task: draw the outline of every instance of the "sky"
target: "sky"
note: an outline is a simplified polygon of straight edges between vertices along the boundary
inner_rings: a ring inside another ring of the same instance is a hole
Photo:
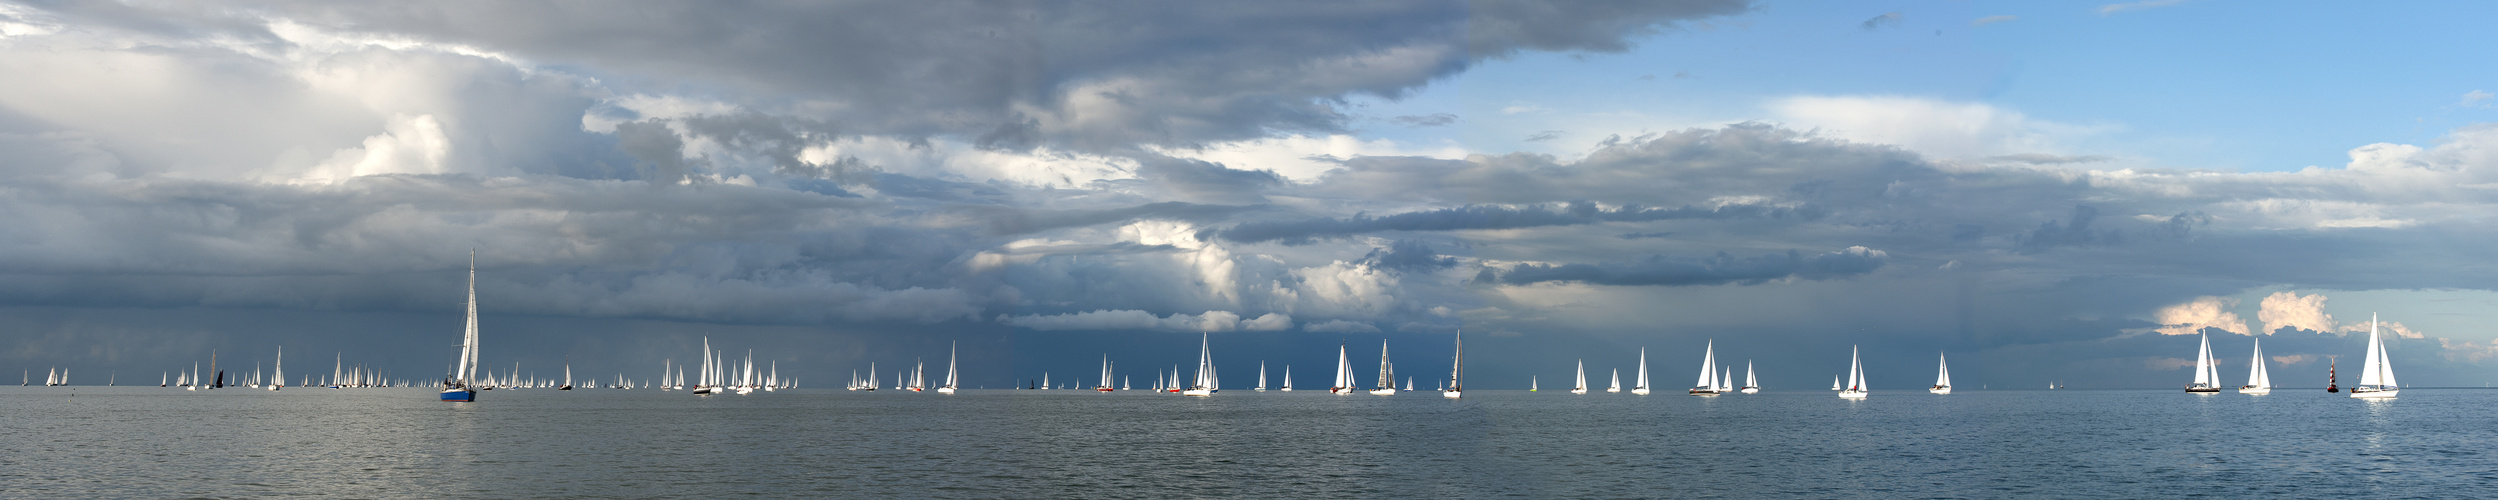
[[[1292,365],[1297,387],[1325,387],[1339,345],[1369,374],[1371,345],[1384,342],[1403,375],[1436,386],[1463,331],[1470,387],[1499,390],[1635,367],[1643,349],[1660,388],[1694,380],[1703,344],[1730,362],[1752,362],[1768,388],[1816,388],[1860,346],[1875,388],[1922,388],[1943,354],[1963,387],[2171,388],[2188,382],[2197,341],[2209,337],[2231,382],[2245,374],[2257,339],[2281,386],[2321,385],[2327,364],[2362,353],[2374,314],[2407,384],[2474,387],[2498,380],[2493,217],[2498,206],[2498,70],[2483,62],[2492,5],[2478,3],[2010,2],[1708,2],[1629,3],[1432,2],[390,3],[1,2],[0,150],[0,368],[70,369],[81,385],[185,368],[215,354],[224,366],[273,362],[280,346],[321,375],[320,359],[431,380],[453,361],[473,254],[486,367],[649,379],[710,343],[818,387],[958,352],[969,387],[1094,375],[1105,356],[1136,384],[1191,365],[1202,337],[1230,387]]]

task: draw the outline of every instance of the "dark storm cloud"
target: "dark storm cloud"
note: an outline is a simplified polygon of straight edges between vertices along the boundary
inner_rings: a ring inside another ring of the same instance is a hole
[[[1553,208],[1521,208],[1473,206],[1397,214],[1380,217],[1361,215],[1345,218],[1322,218],[1297,221],[1244,223],[1220,230],[1210,230],[1210,235],[1232,241],[1247,242],[1279,241],[1288,244],[1308,244],[1320,239],[1387,231],[1443,231],[1489,229],[1505,229],[1612,222],[1633,222],[1684,219],[1721,219],[1744,218],[1760,219],[1813,218],[1820,213],[1811,208],[1752,205],[1730,205],[1707,208],[1687,205],[1674,208],[1653,208],[1634,206],[1606,209],[1582,200]]]
[[[1182,202],[1161,202],[1121,208],[1086,210],[1018,210],[994,207],[962,207],[956,209],[975,213],[988,224],[992,233],[1002,235],[1016,235],[1056,229],[1125,222],[1142,219],[1155,219],[1206,222],[1218,221],[1235,214],[1261,208],[1252,206],[1207,205]]]
[[[622,88],[666,89],[690,86],[733,91],[739,101],[763,108],[813,100],[838,105],[842,120],[868,132],[913,135],[957,134],[994,147],[1021,148],[1045,143],[1097,149],[1255,138],[1280,130],[1333,131],[1345,124],[1335,101],[1351,93],[1395,98],[1479,61],[1530,51],[1618,52],[1634,41],[1690,21],[1743,13],[1746,2],[1728,0],[1631,3],[1453,2],[1272,2],[1178,6],[1153,2],[1055,3],[946,2],[741,4],[737,7],[651,2],[400,3],[359,5],[276,2],[240,9],[66,4],[53,10],[68,19],[175,37],[238,36],[282,46],[259,19],[274,16],[334,31],[384,34],[488,48],[551,65],[584,70]]]
[[[1883,267],[1889,258],[1883,251],[1851,246],[1846,249],[1808,256],[1798,251],[1741,258],[1721,252],[1706,259],[1681,259],[1655,255],[1639,261],[1624,263],[1546,265],[1526,264],[1498,271],[1487,268],[1477,280],[1517,285],[1559,281],[1577,282],[1600,285],[1645,286],[1678,286],[1735,284],[1754,285],[1791,278],[1814,280],[1840,279],[1868,273]]]
[[[1425,242],[1418,240],[1398,240],[1386,248],[1373,250],[1363,258],[1362,262],[1375,268],[1400,271],[1430,271],[1450,268],[1456,265],[1456,259],[1439,254]]]

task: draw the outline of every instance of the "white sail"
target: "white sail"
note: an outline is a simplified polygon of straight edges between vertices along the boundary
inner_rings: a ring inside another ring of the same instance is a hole
[[[1651,391],[1649,387],[1648,372],[1645,360],[1645,350],[1643,346],[1639,352],[1638,362],[1635,379],[1635,384],[1632,392],[1637,395],[1648,395]]]
[[[2271,387],[2266,366],[2260,344],[2260,337],[2255,342],[2247,385],[2240,387],[2239,391],[2244,394],[2268,394]]]
[[[2378,322],[2376,316],[2372,314],[2368,349],[2362,369],[2361,380],[2349,391],[2352,398],[2390,398],[2395,396],[2400,387],[2391,370],[2389,355],[2378,330]]]
[[[1443,392],[1445,398],[1462,398],[1462,378],[1463,356],[1462,329],[1456,334],[1452,372]]]
[[[1617,393],[1621,391],[1620,377],[1619,377],[1618,368],[1611,371],[1610,383],[1606,392],[1613,393]]]
[[[1195,381],[1195,385],[1182,394],[1192,396],[1209,396],[1217,390],[1218,379],[1215,373],[1215,368],[1211,361],[1210,352],[1210,334],[1206,334],[1201,339],[1201,357]]]
[[[1339,361],[1334,383],[1329,390],[1335,394],[1351,394],[1353,390],[1352,383],[1354,376],[1349,363],[1349,356],[1346,346],[1340,342]]]
[[[1292,390],[1292,386],[1289,365],[1287,365],[1284,370],[1282,382],[1280,387],[1280,391],[1289,392]]]
[[[1851,351],[1851,366],[1844,389],[1840,393],[1840,397],[1853,399],[1866,397],[1869,392],[1866,386],[1865,376],[1862,369],[1859,349],[1852,346]]]
[[[1706,395],[1718,393],[1716,387],[1717,369],[1714,362],[1713,340],[1710,340],[1704,349],[1704,358],[1697,381],[1690,393],[1697,395]]]
[[[274,391],[281,390],[284,386],[283,357],[283,350],[281,345],[277,350],[276,360],[274,370],[274,376],[268,390]]]
[[[953,394],[956,390],[958,385],[957,368],[957,359],[958,343],[950,343],[949,352],[949,359],[944,384],[937,390],[943,394]]]
[[[1929,392],[1935,394],[1949,394],[1952,390],[1952,386],[1949,373],[1947,359],[1943,353],[1938,353],[1938,377],[1934,385],[1930,387]]]
[[[472,401],[475,394],[476,370],[482,362],[479,347],[479,325],[476,289],[475,250],[471,251],[471,267],[467,290],[466,317],[459,361],[450,375],[441,397],[444,401]]]
[[[2212,386],[2217,384],[2217,379],[2207,333],[2202,335],[2202,339],[2199,350],[2194,383],[2198,385]]]
[[[1257,385],[1254,388],[1255,391],[1264,392],[1267,387],[1266,369],[1262,360],[1259,366],[1259,372]]]
[[[1387,343],[1383,339],[1379,375],[1370,394],[1379,395],[1393,395],[1396,391],[1392,366],[1389,356]]]
[[[1759,388],[1753,367],[1752,362],[1747,361],[1746,381],[1740,391],[1745,394],[1754,394],[1759,392]]]
[[[1585,394],[1588,390],[1588,386],[1586,376],[1584,370],[1584,363],[1581,359],[1578,363],[1576,374],[1576,381],[1571,392],[1574,394]]]

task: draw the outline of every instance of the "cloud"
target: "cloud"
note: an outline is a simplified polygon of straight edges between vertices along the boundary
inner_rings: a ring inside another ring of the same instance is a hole
[[[1860,28],[1866,31],[1875,31],[1883,28],[1896,26],[1903,22],[1903,17],[1901,13],[1896,11],[1883,14],[1866,20],[1860,23]]]
[[[1558,138],[1565,132],[1558,130],[1547,130],[1532,134],[1522,139],[1523,142],[1541,142],[1550,141]]]
[[[1325,333],[1380,333],[1382,330],[1373,324],[1340,320],[1331,320],[1326,322],[1307,324],[1303,325],[1303,331]]]
[[[1972,21],[1968,24],[1972,27],[1982,26],[1997,23],[2017,20],[2018,16],[2008,15],[1995,15],[1978,18]]]
[[[999,321],[1015,326],[1045,331],[1060,330],[1149,330],[1179,332],[1206,332],[1233,331],[1242,329],[1263,330],[1279,330],[1289,326],[1291,319],[1287,316],[1271,314],[1244,323],[1237,313],[1226,311],[1208,311],[1202,314],[1174,314],[1159,317],[1145,311],[1133,310],[1095,310],[1083,312],[1049,315],[1001,316]]]
[[[2147,0],[2138,2],[2107,4],[2100,6],[2096,11],[2102,15],[2108,15],[2126,11],[2166,7],[2184,3],[2188,0]]]
[[[1827,133],[1862,142],[1896,145],[1939,157],[1960,158],[2059,152],[2078,140],[2096,134],[2101,128],[2057,123],[2031,118],[2020,112],[1980,103],[1953,103],[1920,98],[1873,96],[1801,96],[1774,100],[1769,108],[1790,126],[1815,128]]]
[[[2154,321],[2161,326],[2152,330],[2165,335],[2193,335],[2209,328],[2247,335],[2250,331],[2237,314],[2228,310],[2237,306],[2235,300],[2213,296],[2203,296],[2187,302],[2162,308],[2154,316]]]
[[[1391,118],[1390,122],[1409,127],[1434,127],[1450,125],[1458,121],[1458,116],[1450,113],[1436,113],[1428,115],[1402,115]]]
[[[2494,102],[2493,99],[2498,99],[2498,93],[2494,93],[2487,91],[2477,89],[2466,93],[2462,96],[2457,105],[2464,107],[2469,107],[2486,108],[2493,107]]]
[[[1244,223],[1210,233],[1226,240],[1245,242],[1279,241],[1288,244],[1308,244],[1318,239],[1388,231],[1441,231],[1520,228],[1625,221],[1650,221],[1680,219],[1770,218],[1812,217],[1812,209],[1761,204],[1728,204],[1712,207],[1685,206],[1673,208],[1626,206],[1609,209],[1585,202],[1575,202],[1558,206],[1514,208],[1489,206],[1472,206],[1396,214],[1380,217],[1362,215],[1346,218],[1325,218],[1290,221]]]
[[[1637,286],[1676,286],[1733,284],[1754,285],[1786,279],[1825,280],[1846,278],[1868,273],[1883,267],[1889,258],[1885,252],[1858,246],[1809,256],[1796,251],[1740,259],[1724,253],[1705,259],[1671,259],[1659,256],[1628,263],[1541,265],[1523,264],[1499,271],[1487,268],[1479,280],[1515,285],[1562,281],[1604,285]]]
[[[2265,324],[2262,333],[2268,335],[2285,328],[2289,328],[2319,332],[2334,332],[2340,329],[2334,318],[2322,310],[2327,297],[2319,293],[2302,296],[2294,292],[2283,291],[2270,294],[2261,300],[2257,319]]]

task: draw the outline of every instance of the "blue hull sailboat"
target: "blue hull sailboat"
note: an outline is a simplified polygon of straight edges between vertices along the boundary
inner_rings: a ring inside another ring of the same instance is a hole
[[[469,278],[466,323],[458,361],[445,383],[445,388],[440,394],[440,400],[447,402],[473,402],[477,392],[472,384],[475,372],[480,360],[478,356],[478,339],[479,333],[475,281],[474,251],[472,250],[472,264]]]

